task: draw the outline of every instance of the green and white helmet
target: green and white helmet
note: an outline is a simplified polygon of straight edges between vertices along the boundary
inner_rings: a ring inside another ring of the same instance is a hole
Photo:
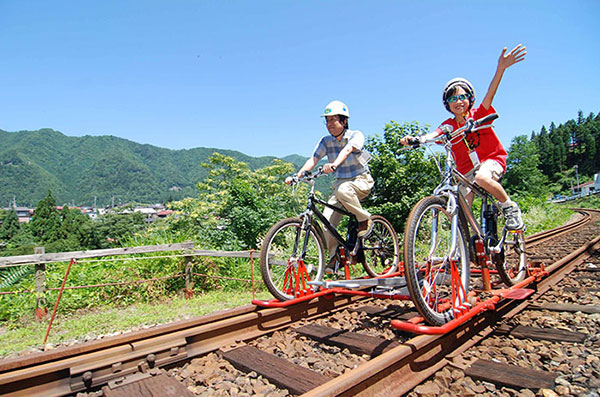
[[[321,117],[337,115],[341,115],[346,117],[349,118],[349,112],[348,108],[343,102],[336,100],[334,100],[329,103],[326,107],[323,114],[322,113]]]

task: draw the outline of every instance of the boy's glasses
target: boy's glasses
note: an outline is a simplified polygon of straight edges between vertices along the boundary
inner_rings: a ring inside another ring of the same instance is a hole
[[[449,103],[453,103],[459,101],[466,100],[470,98],[470,96],[466,94],[462,94],[460,95],[455,95],[448,98],[447,101]]]

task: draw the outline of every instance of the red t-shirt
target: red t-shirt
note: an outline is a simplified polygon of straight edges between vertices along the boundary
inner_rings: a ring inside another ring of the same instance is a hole
[[[465,139],[457,138],[453,141],[452,151],[455,159],[457,168],[460,173],[465,174],[473,169],[473,164],[469,155],[469,148],[475,149],[480,162],[491,159],[497,161],[506,171],[506,160],[507,154],[504,148],[493,129],[491,127],[472,132],[465,137]],[[471,109],[465,118],[470,118],[477,120],[490,114],[497,113],[492,105],[488,110],[481,106]],[[442,123],[442,125],[446,124],[451,126],[455,130],[463,126],[464,123],[459,126],[454,118],[449,118]],[[442,135],[440,126],[435,131]]]

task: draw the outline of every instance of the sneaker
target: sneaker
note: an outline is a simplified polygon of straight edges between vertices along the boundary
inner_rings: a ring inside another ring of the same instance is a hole
[[[358,232],[357,236],[360,238],[361,237],[365,237],[370,234],[372,230],[373,224],[372,220],[370,218],[366,220],[358,222]]]
[[[521,215],[521,211],[517,204],[511,201],[502,204],[503,213],[505,218],[505,227],[509,230],[515,231],[517,230],[521,230],[525,227]]]

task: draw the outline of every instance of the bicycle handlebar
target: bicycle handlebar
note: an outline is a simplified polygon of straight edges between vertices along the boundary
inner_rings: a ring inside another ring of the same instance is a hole
[[[449,142],[453,140],[457,137],[464,134],[481,129],[490,127],[491,126],[486,124],[498,118],[497,113],[494,113],[477,120],[467,119],[464,126],[454,131],[452,131],[450,126],[446,125],[441,126],[442,136]],[[440,140],[440,135],[425,140],[424,136],[418,137],[414,137],[409,140],[408,145],[399,150],[402,151],[416,149],[425,144],[439,142]]]
[[[418,137],[412,137],[408,139],[408,145],[401,148],[400,147],[400,151],[404,151],[416,149],[420,147],[423,143],[425,143],[423,140]]]
[[[452,140],[458,136],[462,134],[466,134],[470,132],[485,128],[489,128],[489,125],[482,125],[492,121],[498,118],[497,112],[486,116],[480,119],[476,120],[470,119],[472,118],[466,120],[465,126],[462,127],[446,135],[448,140]]]
[[[311,171],[305,171],[303,176],[299,178],[297,175],[295,175],[291,176],[292,180],[291,179],[290,185],[294,185],[304,181],[308,182],[323,175],[324,175],[324,173],[322,167],[319,167],[314,173]]]

